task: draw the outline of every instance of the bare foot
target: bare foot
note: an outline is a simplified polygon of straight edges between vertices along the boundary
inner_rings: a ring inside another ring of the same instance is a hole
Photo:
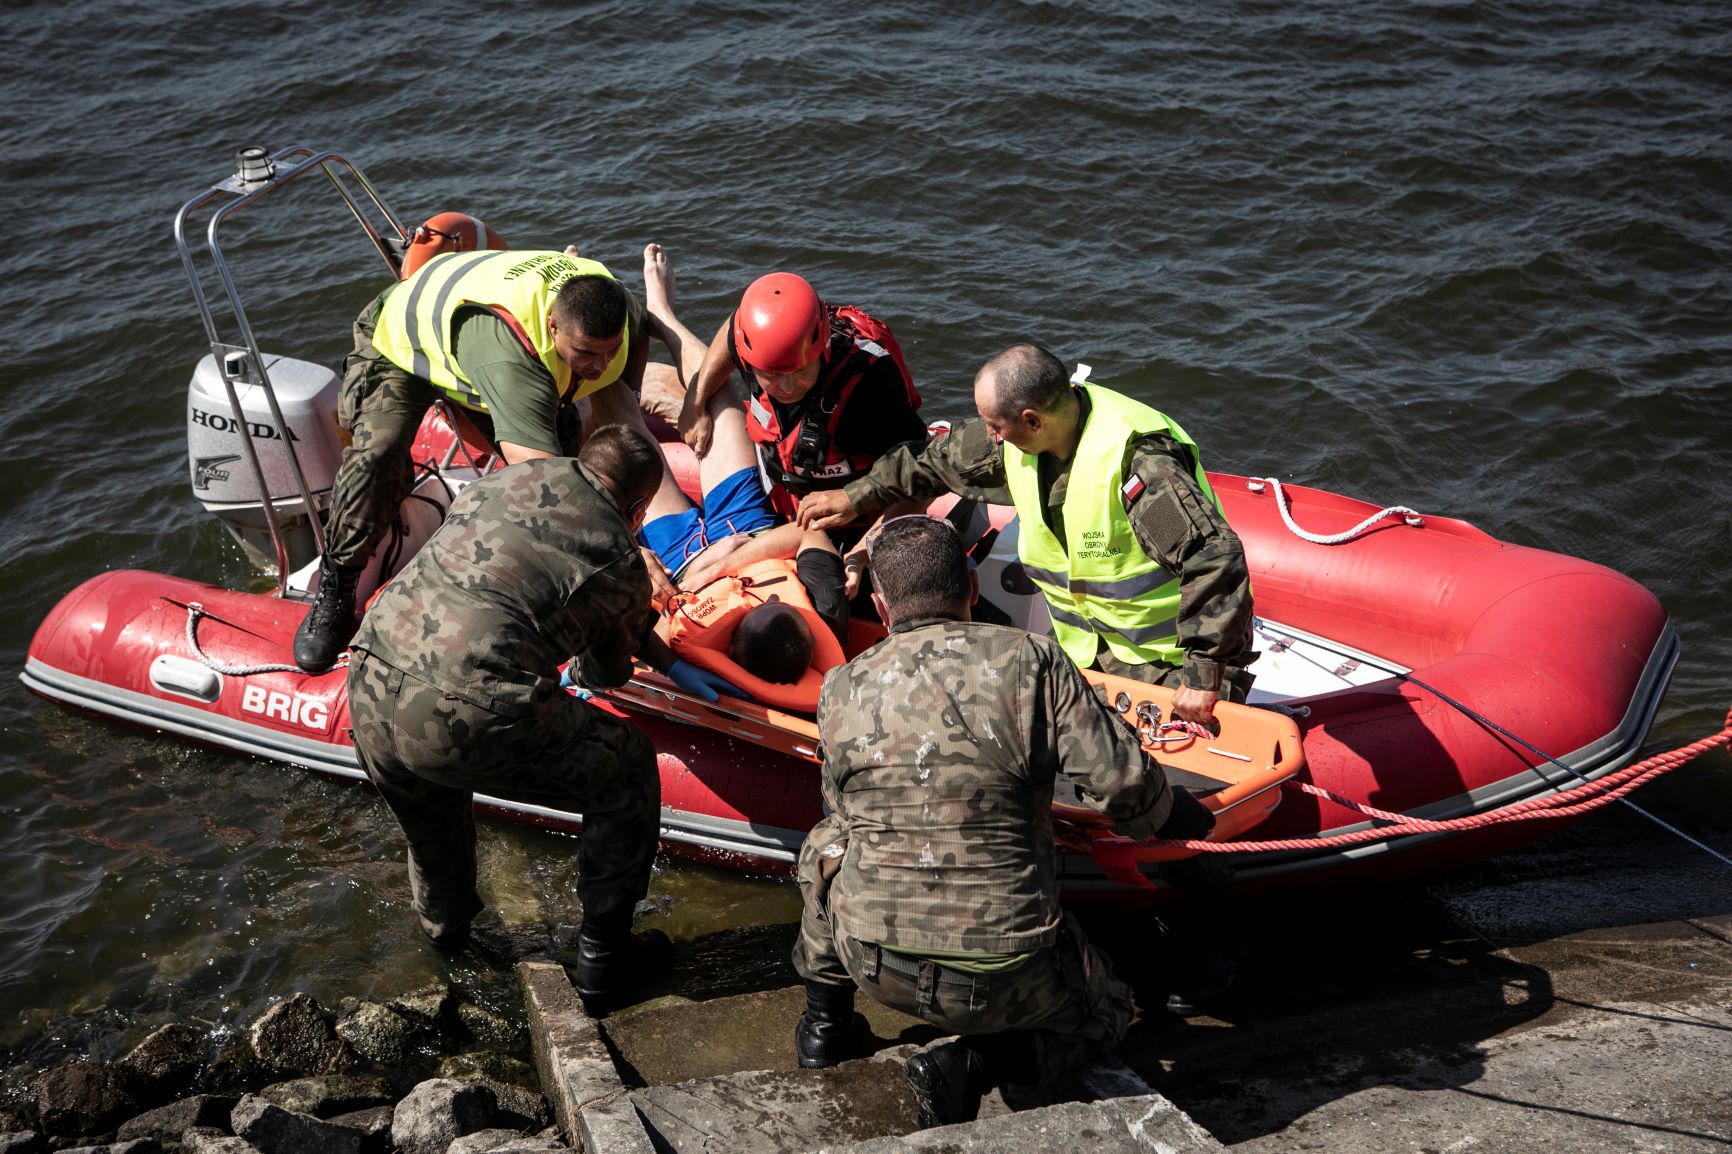
[[[646,307],[651,316],[664,323],[673,317],[675,284],[675,274],[661,245],[651,242],[644,250],[644,273]]]

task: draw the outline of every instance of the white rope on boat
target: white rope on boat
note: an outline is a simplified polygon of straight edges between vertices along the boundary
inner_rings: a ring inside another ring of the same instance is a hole
[[[197,621],[207,615],[200,603],[192,602],[186,604],[187,616],[186,634],[189,647],[198,660],[207,667],[223,675],[240,677],[269,672],[301,672],[298,666],[291,664],[261,664],[246,666],[228,666],[220,663],[203,652],[196,638]],[[338,664],[346,664],[346,659]]]
[[[1385,508],[1349,529],[1332,535],[1314,534],[1300,527],[1291,516],[1288,498],[1280,481],[1273,477],[1247,479],[1248,488],[1254,492],[1262,492],[1265,486],[1272,486],[1280,515],[1289,530],[1299,537],[1312,543],[1329,546],[1351,541],[1379,522],[1392,516],[1401,515],[1407,525],[1420,528],[1424,522],[1421,514],[1405,506],[1393,506]]]

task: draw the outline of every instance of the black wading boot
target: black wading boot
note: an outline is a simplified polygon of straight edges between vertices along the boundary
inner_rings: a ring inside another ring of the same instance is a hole
[[[631,933],[629,916],[619,921],[585,921],[579,933],[576,959],[570,967],[573,984],[581,996],[602,1013],[625,1003],[628,994],[662,975],[672,963],[672,942],[662,931],[654,930]]]
[[[806,1007],[795,1028],[795,1046],[799,1066],[803,1068],[822,1068],[834,1066],[854,1056],[855,1021],[854,1006],[855,989],[854,985],[839,986],[807,981],[805,985]]]
[[[1189,1018],[1209,1014],[1225,1006],[1240,992],[1246,968],[1236,943],[1211,942],[1197,946],[1195,955],[1187,959],[1176,979],[1174,989],[1168,996],[1165,1007],[1168,1012],[1180,1017]]]
[[[351,640],[357,627],[355,603],[360,568],[342,568],[321,557],[318,588],[311,606],[296,633],[293,644],[293,655],[296,666],[308,674],[321,673],[330,668]]]
[[[918,1124],[921,1129],[970,1121],[977,1117],[982,1098],[993,1086],[988,1076],[984,1057],[962,1040],[940,1045],[911,1057],[905,1064],[905,1075],[916,1099]]]
[[[1014,1031],[964,1038],[918,1053],[907,1061],[904,1073],[916,1098],[918,1126],[925,1128],[971,1121],[977,1117],[983,1096],[995,1087],[1007,1083],[1032,1085],[1039,1079],[1039,1051],[1034,1035],[1026,1031]]]

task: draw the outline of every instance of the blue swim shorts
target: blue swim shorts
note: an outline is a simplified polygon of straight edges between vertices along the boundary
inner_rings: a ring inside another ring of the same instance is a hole
[[[652,549],[670,574],[676,574],[694,557],[716,540],[733,534],[752,533],[778,524],[780,519],[771,507],[756,467],[746,467],[727,477],[706,494],[706,507],[660,517],[643,525],[639,534],[643,543]]]

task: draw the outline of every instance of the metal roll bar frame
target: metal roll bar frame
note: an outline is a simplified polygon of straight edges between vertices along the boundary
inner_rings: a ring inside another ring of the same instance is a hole
[[[294,180],[315,172],[323,173],[396,278],[409,234],[356,166],[339,153],[294,147],[271,152],[257,146],[236,150],[237,172],[182,205],[174,221],[174,237],[207,335],[209,346],[223,379],[232,412],[258,491],[277,558],[278,596],[288,596],[289,561],[287,548],[249,424],[239,399],[236,383],[259,385],[264,390],[278,444],[285,451],[319,551],[324,551],[324,531],[283,417],[261,353],[218,239],[219,225]],[[205,244],[238,328],[239,343],[223,341],[188,238],[188,222],[194,213],[216,202],[224,202],[213,212],[205,231]],[[363,199],[384,222],[383,229],[373,223],[363,205]],[[347,182],[358,186],[359,196]]]

